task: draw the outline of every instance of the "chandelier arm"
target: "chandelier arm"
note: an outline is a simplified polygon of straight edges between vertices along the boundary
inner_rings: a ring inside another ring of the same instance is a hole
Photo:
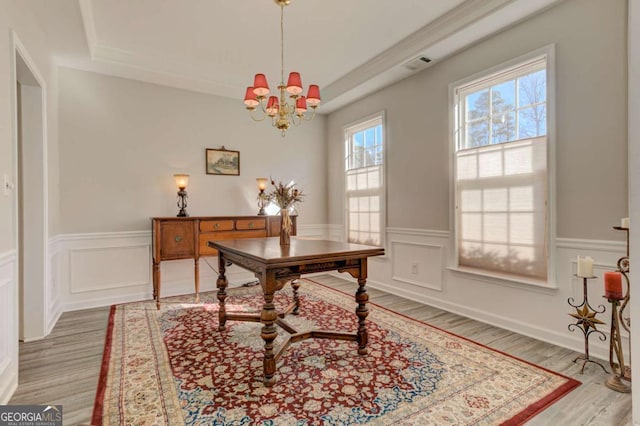
[[[261,105],[262,114],[260,116],[256,116],[255,112],[256,108],[251,109],[250,112],[250,116],[253,121],[260,122],[265,120],[268,115],[265,110],[264,106],[261,101],[260,105]]]
[[[309,114],[308,109],[306,113],[300,115],[296,115],[303,121],[312,121],[314,118],[316,114],[316,108],[312,108],[312,111],[310,115]]]
[[[299,126],[301,123],[300,116],[295,113],[296,112],[291,112],[290,115],[290,119],[293,125],[295,126]]]

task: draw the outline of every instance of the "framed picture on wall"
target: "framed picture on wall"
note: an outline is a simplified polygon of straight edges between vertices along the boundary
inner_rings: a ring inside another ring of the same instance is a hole
[[[240,152],[238,151],[227,150],[223,145],[221,149],[206,149],[206,173],[213,175],[229,175],[240,176]]]

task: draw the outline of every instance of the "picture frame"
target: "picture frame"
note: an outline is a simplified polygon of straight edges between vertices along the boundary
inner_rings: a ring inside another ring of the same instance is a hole
[[[217,175],[240,176],[240,151],[226,150],[223,145],[221,149],[212,149],[206,148],[206,162],[205,166],[207,175]]]

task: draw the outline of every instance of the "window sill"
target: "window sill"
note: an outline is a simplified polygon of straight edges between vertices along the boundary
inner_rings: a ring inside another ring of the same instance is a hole
[[[447,270],[459,275],[472,279],[485,282],[491,284],[501,285],[522,290],[534,291],[547,294],[553,294],[557,292],[558,286],[535,280],[513,276],[497,274],[494,274],[471,268],[453,267],[448,267]]]

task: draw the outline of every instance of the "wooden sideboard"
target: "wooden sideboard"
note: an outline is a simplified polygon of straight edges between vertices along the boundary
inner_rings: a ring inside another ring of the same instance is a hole
[[[152,217],[153,296],[159,310],[161,281],[160,262],[167,260],[186,259],[194,259],[195,288],[196,302],[199,302],[199,258],[205,256],[217,256],[217,250],[208,246],[208,241],[231,240],[249,238],[259,238],[280,236],[281,216],[224,216],[222,217]],[[296,217],[292,216],[293,227],[292,234],[296,236]]]

